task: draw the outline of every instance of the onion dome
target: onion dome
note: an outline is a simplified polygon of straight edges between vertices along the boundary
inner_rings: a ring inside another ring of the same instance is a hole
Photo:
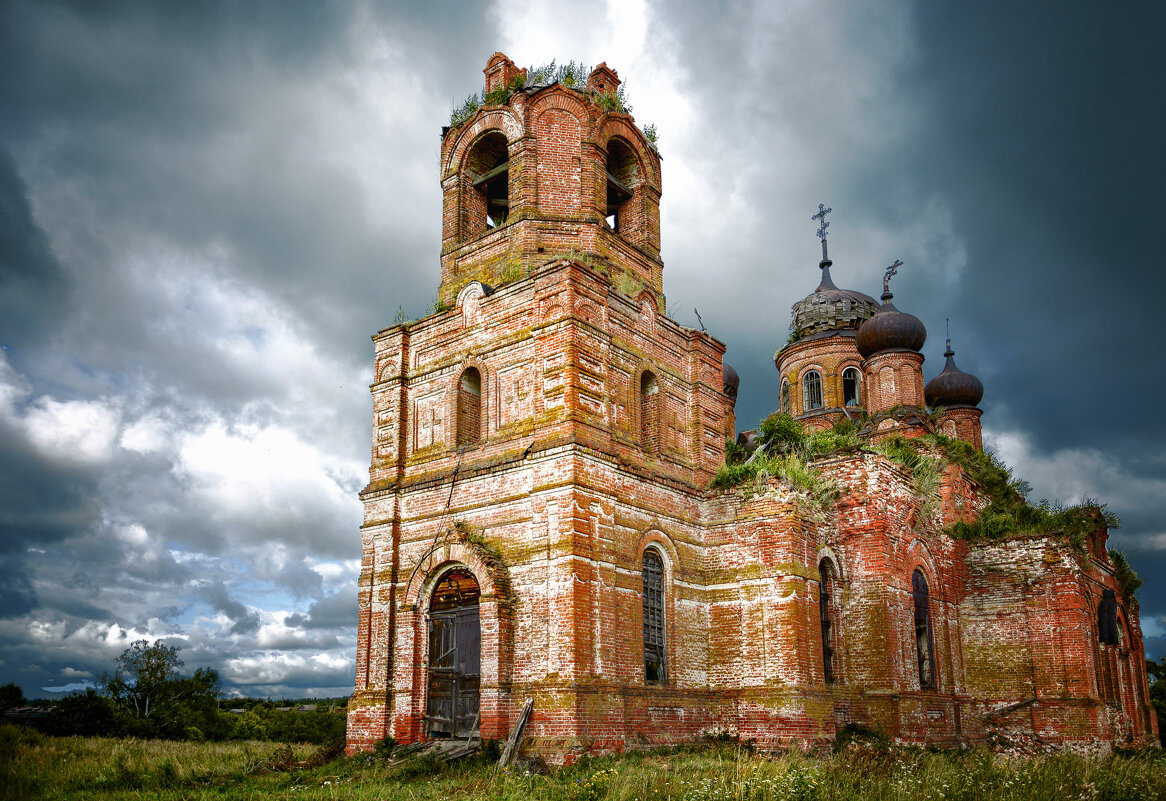
[[[723,380],[724,394],[728,397],[734,399],[737,397],[740,380],[739,376],[736,370],[726,362],[723,362]]]
[[[887,268],[884,277],[884,290],[881,298],[883,302],[874,315],[860,326],[855,339],[856,348],[865,359],[877,353],[897,350],[920,351],[926,340],[926,329],[918,317],[899,311],[891,301],[893,295],[889,288],[889,281],[902,263],[896,259],[896,263]]]
[[[838,288],[832,280],[830,273],[831,260],[825,259],[820,264],[822,276],[819,286],[813,293],[793,305],[793,327],[798,339],[817,333],[858,328],[875,313],[878,306],[876,300],[861,292]]]
[[[951,348],[951,340],[948,339],[945,353],[946,363],[942,372],[928,382],[924,389],[926,403],[930,408],[964,406],[977,406],[982,398],[984,390],[982,384],[978,378],[959,369],[954,362],[954,353]]]

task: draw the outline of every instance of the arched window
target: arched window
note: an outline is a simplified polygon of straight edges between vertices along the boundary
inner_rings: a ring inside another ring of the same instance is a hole
[[[803,378],[803,411],[809,411],[822,408],[823,406],[822,378],[820,373],[814,369],[806,373]]]
[[[457,396],[457,446],[473,445],[481,440],[481,375],[475,367],[469,367],[461,374]]]
[[[1116,599],[1114,589],[1104,589],[1098,607],[1098,637],[1101,644],[1118,645],[1119,642]]]
[[[835,638],[837,634],[835,630],[834,592],[835,580],[833,567],[829,559],[824,559],[819,562],[820,585],[820,615],[825,682],[830,684],[835,682],[834,647]]]
[[[630,221],[631,201],[638,176],[639,166],[632,149],[623,141],[613,138],[608,142],[606,165],[606,217],[611,228],[617,233],[626,234]]]
[[[935,674],[932,639],[930,623],[929,591],[926,579],[920,570],[915,570],[912,580],[915,634],[920,688],[925,689],[932,688],[935,683]]]
[[[467,155],[465,163],[463,194],[463,240],[479,235],[487,230],[504,224],[508,215],[509,199],[508,170],[509,166],[508,143],[504,134],[498,131],[492,131],[477,141]]]
[[[780,412],[787,415],[791,414],[791,393],[790,384],[787,379],[783,379],[780,391]]]
[[[860,381],[861,375],[859,369],[852,367],[847,367],[842,374],[842,379],[844,406],[850,407],[861,405],[861,398]]]
[[[663,561],[656,548],[647,548],[644,552],[642,562],[642,582],[644,674],[646,683],[665,683],[667,675],[665,640],[664,573]]]
[[[659,426],[659,388],[657,380],[653,373],[645,371],[641,377],[640,400],[641,443],[645,453],[652,454],[656,453],[658,448]]]

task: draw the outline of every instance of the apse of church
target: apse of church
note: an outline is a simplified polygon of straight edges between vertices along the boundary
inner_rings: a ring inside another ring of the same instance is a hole
[[[881,728],[900,741],[956,747],[1005,728],[1068,747],[1102,748],[1155,741],[1136,606],[1124,600],[1105,550],[1104,522],[1089,537],[1088,555],[1069,551],[1064,537],[1030,537],[978,544],[950,537],[942,527],[973,516],[988,502],[973,478],[952,464],[931,497],[921,498],[901,466],[869,448],[822,456],[814,468],[844,488],[829,512],[810,515],[797,491],[776,479],[748,488],[710,489],[735,433],[734,407],[740,383],[718,340],[667,317],[660,246],[661,158],[617,100],[620,77],[603,63],[577,82],[530,74],[498,52],[485,65],[486,103],[442,133],[440,180],[443,208],[439,300],[449,308],[418,321],[391,326],[374,335],[373,438],[369,485],[364,489],[356,689],[349,708],[349,750],[365,749],[381,738],[505,737],[526,700],[534,700],[524,748],[561,763],[585,754],[693,740],[710,730],[732,731],[766,749],[829,742],[847,722]],[[943,372],[923,382],[925,331],[918,319],[894,306],[890,284],[901,263],[885,268],[882,300],[836,286],[827,252],[827,207],[814,216],[822,241],[819,286],[795,305],[790,339],[774,356],[782,387],[776,406],[813,429],[853,418],[869,441],[942,433],[980,448],[981,383],[956,367],[949,339]],[[880,269],[864,256],[843,259],[847,277]]]

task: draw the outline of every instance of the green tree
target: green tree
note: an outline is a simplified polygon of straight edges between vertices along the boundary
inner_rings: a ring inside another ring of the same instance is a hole
[[[1160,739],[1166,747],[1166,656],[1156,662],[1147,658],[1146,663],[1150,686],[1150,701],[1155,710],[1158,723]]]
[[[60,736],[119,736],[125,733],[126,719],[114,702],[98,693],[94,688],[88,688],[85,692],[70,694],[56,703],[44,721],[43,728],[47,733]]]
[[[220,727],[217,714],[217,698],[219,694],[219,678],[216,670],[200,667],[190,677],[179,672],[184,664],[178,653],[180,646],[167,646],[160,639],[151,644],[145,640],[134,641],[116,660],[114,674],[101,677],[100,683],[106,695],[132,718],[131,733],[141,736],[184,737],[191,728],[197,729],[200,735],[213,736]]]
[[[14,683],[11,682],[0,687],[0,710],[6,710],[23,706],[25,705],[26,701],[21,688]]]

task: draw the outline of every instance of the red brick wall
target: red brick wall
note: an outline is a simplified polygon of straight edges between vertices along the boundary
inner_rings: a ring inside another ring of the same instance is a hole
[[[424,735],[428,602],[434,580],[451,565],[466,565],[481,585],[481,730],[484,737],[504,737],[524,699],[535,698],[526,748],[561,762],[589,753],[688,740],[713,727],[736,732],[766,748],[827,742],[848,721],[878,726],[900,741],[946,745],[980,742],[994,731],[1089,750],[1156,743],[1137,609],[1123,604],[1123,645],[1098,644],[1095,607],[1104,587],[1120,592],[1099,528],[1083,553],[1060,536],[971,545],[940,533],[941,526],[976,515],[987,501],[958,466],[946,469],[935,498],[919,498],[904,468],[872,452],[822,458],[816,466],[846,491],[826,512],[776,480],[718,493],[706,489],[723,457],[732,406],[723,395],[722,344],[664,316],[658,246],[659,159],[642,149],[644,237],[633,242],[604,228],[598,210],[604,137],[630,124],[620,115],[602,115],[576,91],[550,89],[486,111],[443,141],[445,207],[441,297],[452,302],[471,278],[495,279],[496,293],[463,292],[458,307],[374,336],[373,448],[364,502],[356,686],[349,714],[349,750],[365,749],[387,733],[408,742]],[[463,243],[456,224],[469,199],[459,173],[470,143],[490,129],[506,133],[511,161],[511,219],[500,229]],[[649,545],[664,554],[667,683],[644,682],[641,557]],[[864,363],[864,395],[872,410],[923,402],[920,354],[889,352]],[[797,343],[779,353],[778,367],[800,393],[800,373],[810,365],[822,368],[826,405],[841,405],[841,369],[854,362],[853,340],[834,337]],[[911,576],[917,569],[927,576],[936,686],[921,690],[916,665]],[[836,564],[835,684],[825,684],[819,614],[819,562],[825,557]],[[481,374],[477,443],[459,453],[459,377],[471,366]],[[539,249],[585,252],[586,258],[533,260],[515,281],[497,282],[512,258],[533,258]],[[978,410],[950,410],[962,438],[978,437]],[[640,377],[654,374],[658,391],[643,399]]]

